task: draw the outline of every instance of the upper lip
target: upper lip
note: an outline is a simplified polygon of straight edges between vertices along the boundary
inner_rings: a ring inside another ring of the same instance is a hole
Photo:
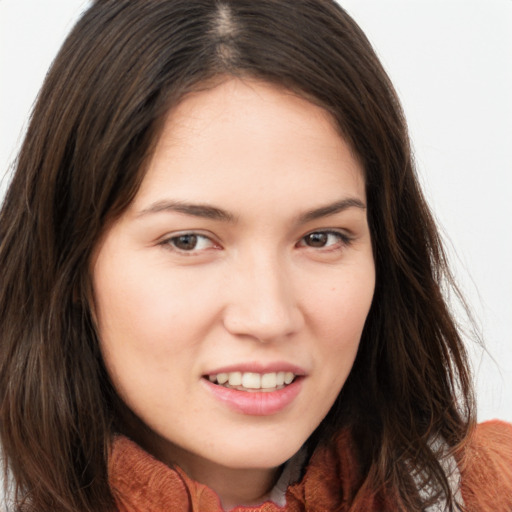
[[[291,372],[297,375],[306,375],[306,371],[302,368],[296,365],[286,362],[273,362],[269,363],[251,362],[244,362],[246,363],[233,364],[226,366],[216,368],[205,373],[206,376],[211,375],[216,375],[220,373],[226,373],[239,372],[244,373],[249,372],[263,374],[276,372]]]

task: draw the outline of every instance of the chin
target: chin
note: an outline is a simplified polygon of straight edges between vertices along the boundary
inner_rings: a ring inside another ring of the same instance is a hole
[[[267,469],[279,467],[296,454],[302,447],[307,439],[300,438],[294,442],[290,438],[284,443],[282,439],[278,440],[269,440],[265,441],[261,439],[256,443],[244,443],[240,445],[231,444],[224,449],[219,454],[216,460],[217,464],[235,469],[247,469],[254,468]]]

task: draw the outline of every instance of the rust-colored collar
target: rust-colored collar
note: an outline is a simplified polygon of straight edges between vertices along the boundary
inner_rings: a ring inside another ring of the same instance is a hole
[[[166,512],[170,510],[188,512],[222,512],[219,498],[212,489],[191,479],[179,468],[170,468],[154,458],[126,437],[118,436],[114,441],[109,464],[110,483],[120,512]],[[321,448],[314,453],[300,482],[291,485],[287,490],[285,507],[281,507],[272,502],[266,502],[256,507],[237,507],[233,511],[256,512],[322,512],[345,509],[344,505],[352,501],[354,487],[356,489],[357,467],[348,435],[341,435],[334,449]]]

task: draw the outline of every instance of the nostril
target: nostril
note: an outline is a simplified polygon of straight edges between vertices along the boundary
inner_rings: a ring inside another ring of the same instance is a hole
[[[227,331],[234,335],[248,337],[263,343],[275,341],[286,338],[298,332],[303,324],[302,316],[298,308],[291,307],[286,310],[282,306],[278,312],[275,307],[272,311],[262,308],[259,311],[257,307],[243,309],[237,305],[225,313],[223,323]]]

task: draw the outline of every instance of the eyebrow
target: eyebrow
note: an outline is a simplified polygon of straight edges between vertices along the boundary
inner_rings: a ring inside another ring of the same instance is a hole
[[[323,206],[305,212],[298,217],[298,224],[304,224],[315,220],[342,212],[350,208],[356,208],[366,210],[366,206],[359,198],[346,198],[339,201]]]
[[[137,217],[142,217],[151,214],[163,212],[175,212],[197,217],[227,222],[234,223],[236,219],[231,213],[219,208],[205,204],[193,204],[180,201],[162,200],[154,203],[137,214]]]
[[[151,214],[163,212],[175,212],[197,217],[232,223],[236,223],[236,217],[227,211],[207,204],[198,204],[169,200],[162,200],[154,203],[142,210],[137,215],[138,218]],[[358,198],[345,198],[345,199],[307,211],[299,215],[297,219],[297,224],[304,224],[314,220],[339,213],[350,208],[366,209],[366,205]]]

